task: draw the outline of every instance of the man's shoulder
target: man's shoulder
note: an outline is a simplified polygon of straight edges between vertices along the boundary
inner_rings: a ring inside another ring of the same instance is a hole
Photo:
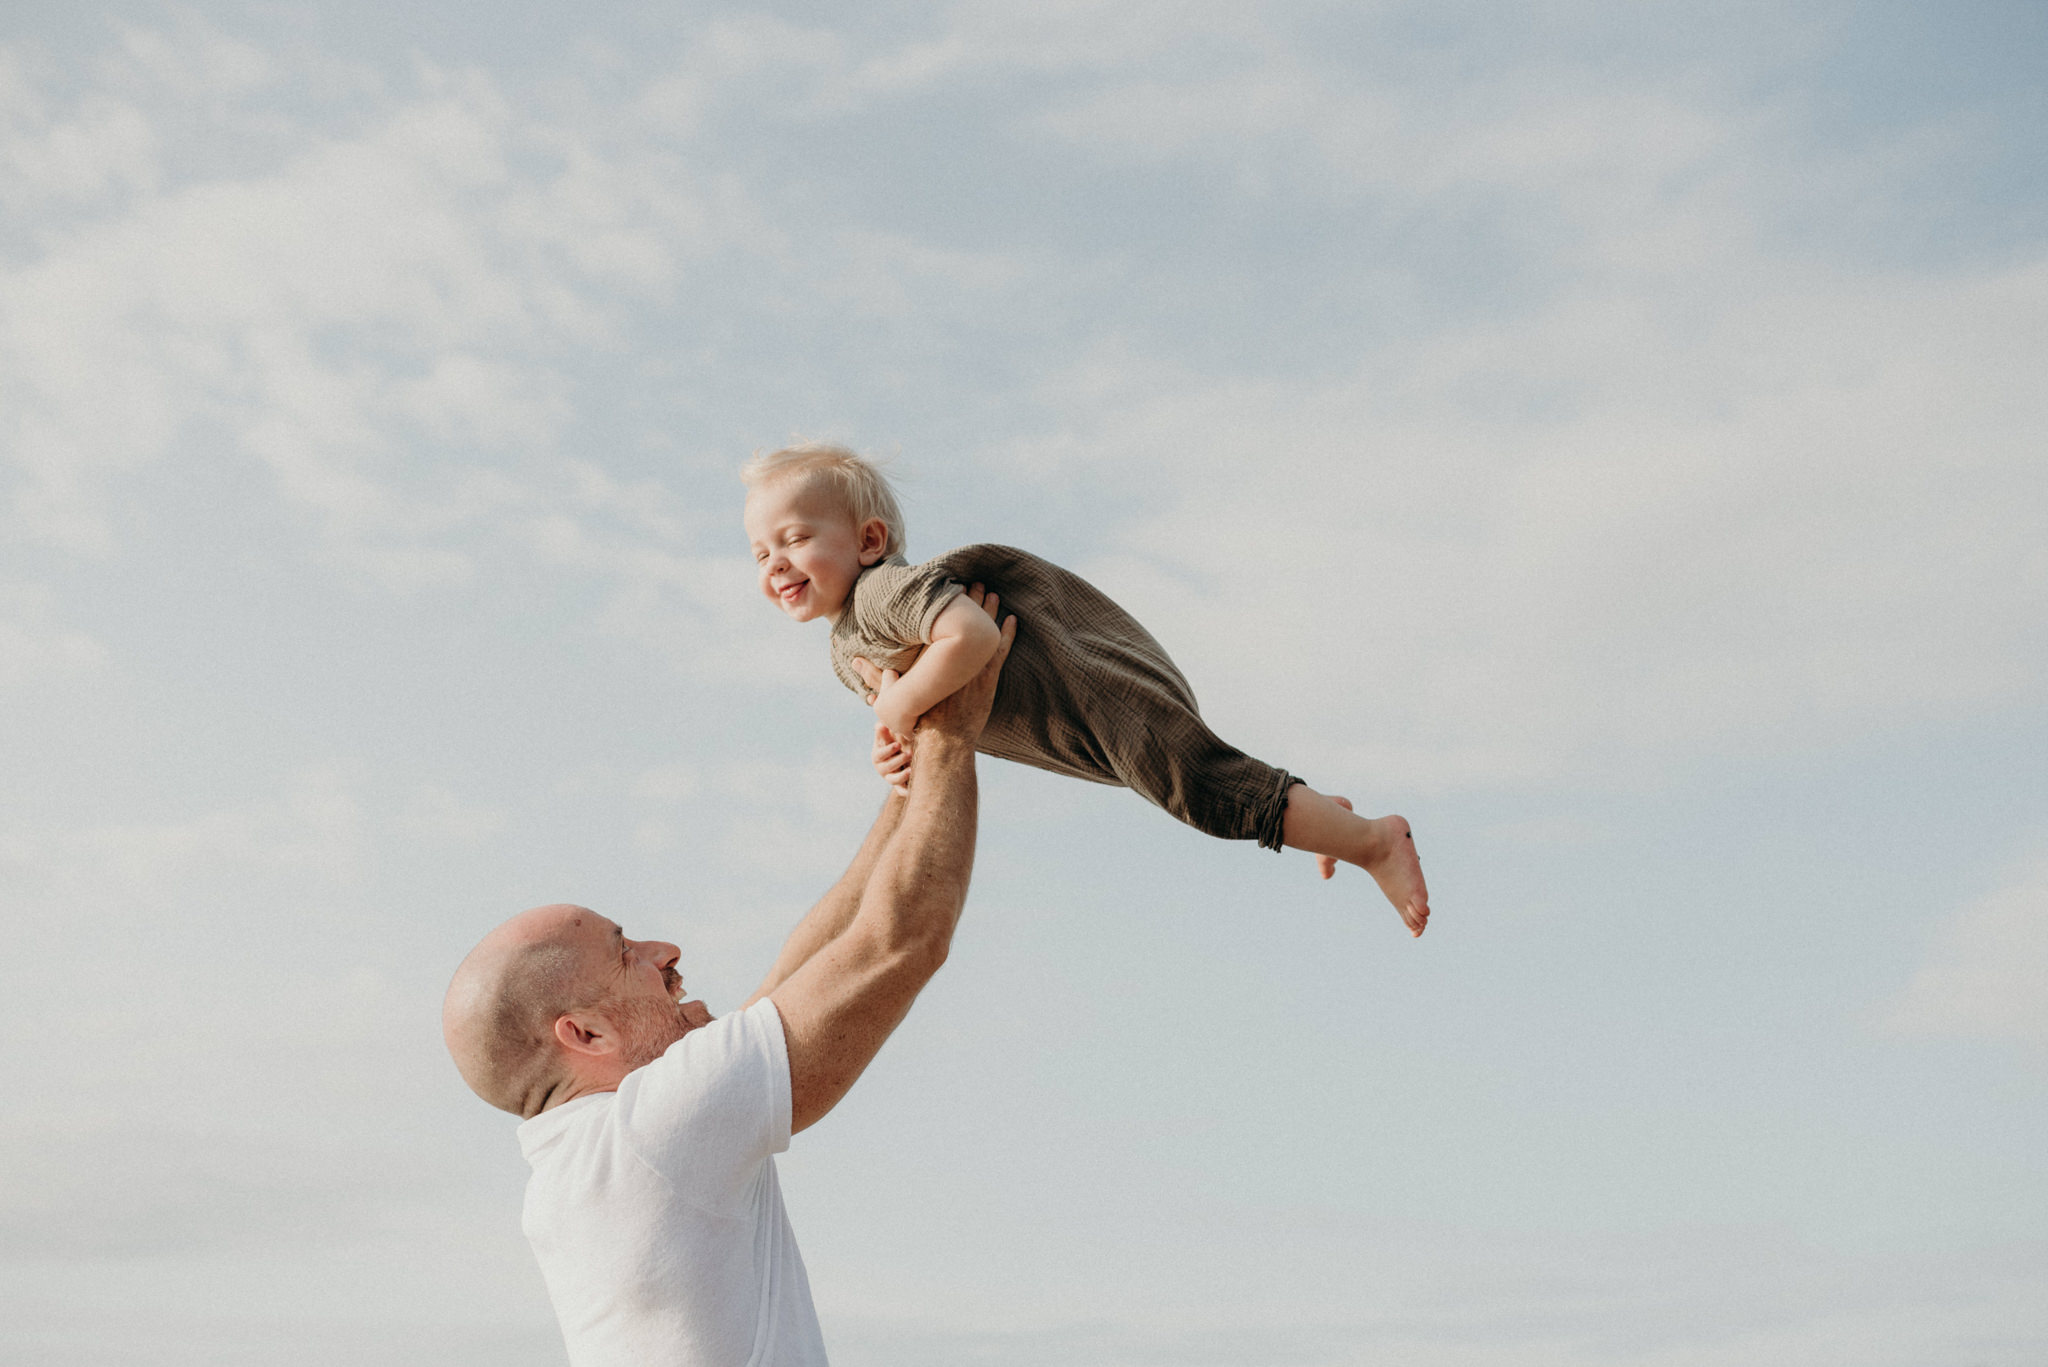
[[[672,1145],[677,1135],[713,1129],[780,1134],[779,1145],[788,1139],[789,1081],[786,1040],[780,1016],[771,998],[763,998],[747,1007],[686,1033],[658,1057],[626,1075],[617,1092],[616,1116],[623,1136],[639,1145],[665,1149]]]
[[[661,1191],[707,1210],[728,1210],[741,1201],[764,1161],[789,1145],[791,1105],[786,1048],[776,1007],[766,999],[689,1032],[657,1058],[626,1075],[616,1091],[580,1098],[521,1125],[520,1140],[538,1185],[550,1191],[549,1208],[571,1192],[630,1194],[654,1180]]]
[[[578,1096],[522,1121],[515,1131],[522,1154],[531,1163],[536,1163],[575,1133],[602,1124],[610,1114],[616,1102],[616,1092],[606,1091]]]
[[[734,1075],[772,1080],[778,1067],[786,1077],[787,1048],[780,1013],[770,998],[764,997],[742,1009],[689,1030],[655,1058],[628,1073],[615,1089],[581,1095],[522,1122],[517,1131],[523,1150],[530,1155],[572,1131],[602,1126],[607,1120],[630,1122],[644,1106],[674,1099],[670,1094],[680,1087],[692,1093],[715,1089]]]

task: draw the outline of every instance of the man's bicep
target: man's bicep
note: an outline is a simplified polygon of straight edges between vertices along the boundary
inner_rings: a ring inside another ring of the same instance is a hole
[[[781,1015],[789,1060],[791,1133],[800,1132],[830,1111],[852,1086],[904,1016],[930,971],[915,949],[889,950],[857,926],[825,948],[771,993],[769,999]]]

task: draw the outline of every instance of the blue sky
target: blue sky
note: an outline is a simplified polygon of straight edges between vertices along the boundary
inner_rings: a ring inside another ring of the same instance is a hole
[[[842,438],[895,460],[916,555],[977,539],[1026,544],[1088,575],[1144,619],[1183,663],[1217,729],[1255,753],[1417,825],[1438,913],[1415,944],[1366,885],[1186,832],[1128,795],[989,764],[976,888],[954,957],[852,1100],[794,1147],[782,1171],[836,1361],[859,1363],[2034,1363],[2047,1343],[2048,1193],[2038,1158],[2048,1117],[2048,465],[2048,224],[2040,11],[2016,5],[1105,5],[617,6],[596,19],[537,6],[19,6],[0,22],[0,755],[0,1003],[18,1050],[0,1148],[0,1341],[18,1362],[561,1362],[516,1216],[523,1171],[508,1121],[465,1094],[437,1042],[439,992],[467,945],[514,909],[567,897],[684,946],[686,979],[719,1011],[741,1001],[879,803],[861,710],[829,676],[823,644],[755,596],[738,523],[738,462],[793,435]]]

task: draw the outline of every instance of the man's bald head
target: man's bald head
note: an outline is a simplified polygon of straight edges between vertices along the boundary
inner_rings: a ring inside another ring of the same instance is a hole
[[[606,955],[592,952],[591,923],[602,920],[585,908],[559,903],[522,912],[484,938],[458,968],[444,1001],[443,1024],[446,1043],[465,1081],[488,1103],[528,1119],[549,1107],[555,1093],[571,1081],[570,1062],[554,1036],[557,1018],[592,1005],[604,994]]]

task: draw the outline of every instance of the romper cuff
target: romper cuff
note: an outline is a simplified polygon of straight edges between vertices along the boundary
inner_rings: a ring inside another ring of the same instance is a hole
[[[1277,787],[1260,806],[1257,813],[1256,837],[1260,847],[1284,853],[1283,833],[1285,813],[1291,788],[1302,780],[1284,770],[1279,770]]]

